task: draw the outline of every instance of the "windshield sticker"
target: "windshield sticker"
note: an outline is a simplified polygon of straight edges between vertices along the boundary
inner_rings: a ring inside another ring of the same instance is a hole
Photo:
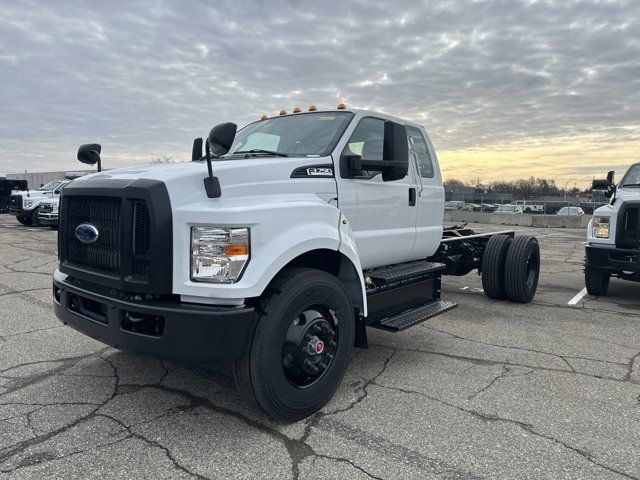
[[[326,120],[331,121],[335,119],[335,116],[323,116],[318,118],[320,119],[318,120]]]

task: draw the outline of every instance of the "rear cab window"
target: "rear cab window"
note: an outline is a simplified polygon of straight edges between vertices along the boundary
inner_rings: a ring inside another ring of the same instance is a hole
[[[420,129],[414,126],[406,125],[407,136],[410,149],[410,154],[415,160],[419,169],[420,176],[424,178],[434,178],[434,170],[433,163],[427,143]]]

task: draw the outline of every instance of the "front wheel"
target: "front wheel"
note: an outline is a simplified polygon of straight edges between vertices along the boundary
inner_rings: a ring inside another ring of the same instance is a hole
[[[610,276],[609,272],[603,269],[586,266],[585,271],[585,285],[589,294],[596,296],[603,296],[607,295],[610,282]]]
[[[32,222],[30,217],[26,217],[18,216],[16,218],[18,222],[22,224],[23,225],[28,226],[32,225]]]
[[[32,221],[32,225],[36,227],[40,227],[42,225],[38,216],[39,212],[39,207],[36,207],[33,212],[31,217]]]
[[[291,421],[300,420],[316,412],[330,400],[341,381],[346,370],[354,341],[355,325],[353,308],[339,281],[333,276],[325,272],[311,269],[296,268],[284,271],[274,280],[261,299],[258,308],[259,316],[247,355],[233,364],[234,378],[240,392],[245,399],[256,404],[270,417]]]

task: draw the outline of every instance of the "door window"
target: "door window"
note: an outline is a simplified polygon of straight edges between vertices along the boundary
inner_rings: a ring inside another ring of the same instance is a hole
[[[419,169],[421,177],[426,178],[434,178],[434,171],[433,164],[426,141],[419,128],[407,125],[406,128],[410,149],[412,156],[415,156]]]
[[[352,134],[342,154],[343,156],[348,155],[358,155],[367,160],[383,160],[384,124],[384,120],[368,117],[361,120]],[[354,178],[363,179],[370,179],[381,173],[376,171],[363,171],[362,175]]]

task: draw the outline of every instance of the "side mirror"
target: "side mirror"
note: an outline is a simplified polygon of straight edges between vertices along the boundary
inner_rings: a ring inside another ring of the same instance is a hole
[[[363,170],[377,172],[381,172],[383,181],[391,181],[401,179],[407,175],[409,163],[408,158],[409,154],[407,137],[404,125],[389,121],[384,121],[384,137],[382,143],[382,156],[383,160],[373,160],[365,158],[359,155],[343,155],[341,158],[341,176],[344,178],[352,178],[356,176],[362,175]]]
[[[98,164],[98,171],[101,171],[101,144],[84,144],[79,147],[77,154],[77,159],[82,163],[90,165]]]
[[[212,154],[217,157],[224,155],[230,150],[236,135],[237,125],[232,122],[215,125],[210,132],[207,141]]]
[[[193,140],[192,155],[192,161],[197,161],[201,159],[203,155],[203,139],[201,138],[197,138]]]
[[[593,180],[592,185],[592,189],[598,191],[603,191],[605,196],[608,198],[610,198],[615,194],[616,188],[614,181],[615,175],[615,171],[609,171],[606,179],[601,179]]]
[[[405,125],[390,121],[385,121],[384,126],[383,158],[387,166],[382,172],[383,181],[390,181],[402,179],[407,175],[409,163],[408,157],[409,157],[408,143]]]

